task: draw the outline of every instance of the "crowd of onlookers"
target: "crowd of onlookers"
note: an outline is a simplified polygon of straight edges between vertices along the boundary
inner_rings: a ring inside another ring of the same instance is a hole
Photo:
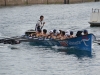
[[[35,34],[31,34],[30,36],[41,37],[49,38],[62,40],[71,38],[78,37],[83,35],[87,35],[88,33],[88,31],[87,30],[81,31],[77,31],[76,35],[75,33],[74,35],[73,31],[66,30],[68,31],[59,30],[53,29],[55,30],[50,30],[48,33],[46,29],[44,29],[42,30],[35,31],[37,32]]]

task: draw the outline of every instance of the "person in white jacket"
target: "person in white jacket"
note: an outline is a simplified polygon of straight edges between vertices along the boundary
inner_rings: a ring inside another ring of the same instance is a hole
[[[35,27],[35,31],[41,30],[41,32],[43,27],[45,23],[44,21],[43,23],[44,16],[42,14],[40,17],[40,20],[38,20]]]

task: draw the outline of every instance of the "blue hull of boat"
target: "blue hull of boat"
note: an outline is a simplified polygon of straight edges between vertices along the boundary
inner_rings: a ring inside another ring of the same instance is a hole
[[[30,39],[29,38],[30,42],[29,41],[30,45],[37,46],[59,46],[68,47],[72,47],[76,49],[81,50],[91,51],[92,49],[92,38],[93,34],[88,34],[88,35],[77,37],[69,39],[63,40],[47,39],[39,38]]]

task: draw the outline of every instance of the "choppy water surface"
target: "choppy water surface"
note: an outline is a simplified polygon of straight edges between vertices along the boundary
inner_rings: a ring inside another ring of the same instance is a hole
[[[100,48],[98,44],[93,44],[93,48],[92,53],[87,54],[82,52],[81,53],[73,51],[70,52],[68,51],[65,52],[65,49],[56,47],[48,48],[43,47],[31,46],[27,43],[22,43],[18,45],[8,45],[0,44],[0,75],[99,75],[100,67],[100,52],[99,48]],[[24,6],[4,7],[0,8],[0,37],[5,37],[18,36],[23,35],[26,30],[30,29],[34,29],[35,25],[35,24],[39,18],[40,15],[44,15],[45,18],[44,19],[46,23],[44,27],[45,28],[49,30],[54,29],[73,30],[75,33],[78,29],[79,30],[87,29],[90,33],[94,33],[96,36],[98,40],[100,36],[100,32],[98,27],[91,28],[88,23],[89,20],[90,22],[90,15],[93,7],[94,8],[100,8],[100,2],[89,2],[91,3],[73,4],[68,4],[70,5],[64,4],[59,5],[61,4],[53,5],[55,4],[49,5],[40,5]]]

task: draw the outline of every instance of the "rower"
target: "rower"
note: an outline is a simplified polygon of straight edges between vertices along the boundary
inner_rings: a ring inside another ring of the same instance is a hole
[[[65,32],[66,37],[69,38],[70,38],[70,32],[71,31],[67,30]]]
[[[61,39],[62,40],[67,39],[66,34],[65,36],[65,31],[62,31],[61,36],[60,40]]]
[[[43,29],[42,37],[47,37],[48,36],[47,31],[46,29]]]
[[[88,35],[88,31],[86,30],[83,31],[84,35]]]
[[[56,35],[54,34],[54,30],[50,30],[48,37],[48,38],[55,39],[56,39]]]
[[[57,32],[56,39],[60,39],[61,35],[61,31],[59,29]]]
[[[49,33],[48,38],[52,38],[53,34],[53,30],[50,30]]]
[[[82,36],[82,31],[77,31],[76,35],[77,37]]]
[[[54,36],[56,36],[56,34],[57,30],[55,28],[53,31]]]
[[[36,37],[42,37],[42,31],[40,30],[39,29],[36,33]]]
[[[74,38],[73,31],[70,31],[70,38]]]

